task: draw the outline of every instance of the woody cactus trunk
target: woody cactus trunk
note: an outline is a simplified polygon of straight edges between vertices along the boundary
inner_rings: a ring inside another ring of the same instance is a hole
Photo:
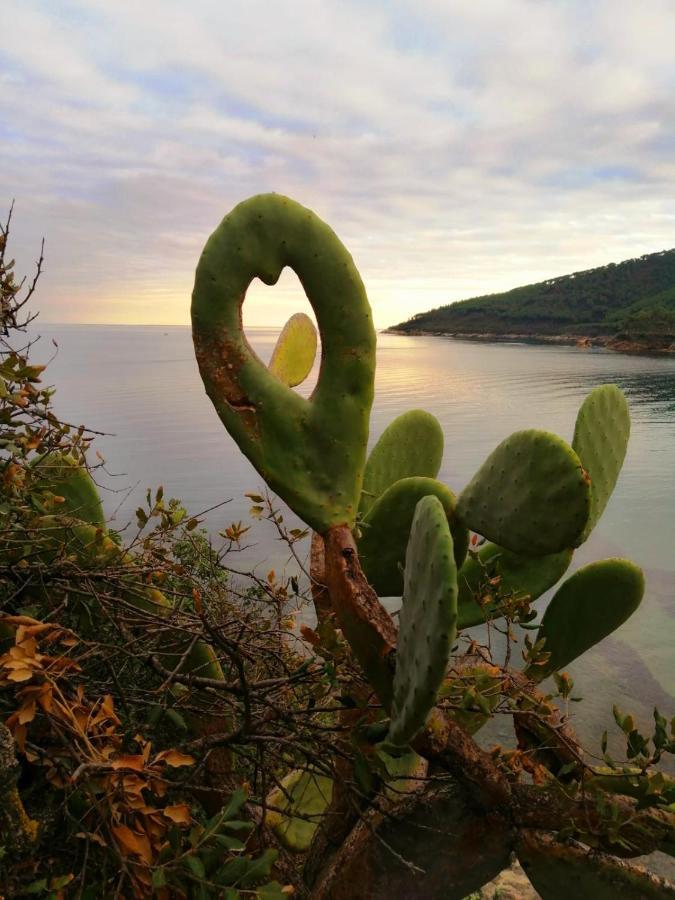
[[[335,758],[333,783],[293,772],[276,800],[278,833],[291,849],[306,853],[305,876],[308,891],[316,898],[392,897],[463,898],[500,873],[514,852],[543,898],[557,898],[568,891],[560,870],[573,873],[575,897],[595,898],[615,889],[628,898],[675,895],[675,888],[620,860],[660,850],[673,854],[675,814],[666,802],[637,802],[641,772],[596,770],[586,758],[565,717],[539,684],[553,674],[563,697],[570,681],[560,670],[620,626],[638,607],[645,587],[641,570],[628,560],[612,559],[585,565],[560,586],[544,615],[535,641],[529,641],[524,671],[494,665],[479,653],[457,654],[457,637],[465,627],[504,618],[534,627],[531,605],[564,575],[574,551],[588,536],[608,502],[625,457],[630,425],[627,402],[612,384],[596,388],[580,408],[572,446],[554,434],[532,429],[514,433],[497,447],[458,496],[438,480],[444,437],[433,416],[414,410],[394,421],[366,459],[375,367],[375,334],[365,289],[351,256],[331,229],[310,211],[283,195],[255,196],[232,209],[207,241],[197,269],[191,309],[195,350],[204,386],[222,422],[271,489],[313,530],[312,571],[319,629],[328,622],[346,640],[363,677],[352,684],[342,720],[351,731]],[[321,341],[321,363],[316,388],[308,400],[291,389],[308,372],[307,340],[294,338],[295,326],[286,328],[272,368],[266,367],[249,346],[242,325],[242,303],[254,277],[273,285],[286,265],[296,272],[316,315]],[[473,737],[498,705],[513,717],[518,749],[511,754],[484,749]],[[391,595],[403,597],[398,627],[379,599]]]

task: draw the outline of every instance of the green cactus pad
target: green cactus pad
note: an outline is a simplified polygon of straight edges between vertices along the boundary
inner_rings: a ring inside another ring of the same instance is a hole
[[[281,382],[290,387],[294,387],[302,383],[308,376],[313,366],[316,355],[317,345],[317,333],[313,321],[305,313],[296,313],[288,320],[278,338],[268,368]]]
[[[47,565],[52,565],[58,560],[68,559],[85,569],[91,570],[97,567],[105,567],[116,564],[122,559],[122,552],[119,546],[110,538],[106,529],[67,515],[41,517],[35,520],[34,525],[39,534],[40,541],[34,557]]]
[[[455,496],[445,485],[431,478],[423,477],[401,478],[387,489],[371,507],[362,524],[357,545],[362,568],[368,580],[379,596],[400,596],[403,592],[403,567],[412,524],[418,502],[425,496],[433,495],[439,499],[443,507],[452,532],[456,565],[460,566],[465,558],[468,546],[468,532],[455,513]]]
[[[544,663],[528,665],[527,674],[535,680],[540,680],[563,668],[621,626],[639,606],[644,592],[644,578],[642,570],[630,561],[622,559],[608,559],[589,564],[579,569],[561,585],[545,612],[537,636],[538,641],[545,637],[544,651],[551,656]]]
[[[416,476],[436,478],[442,461],[444,445],[443,433],[437,418],[422,410],[411,410],[399,416],[388,425],[371,451],[366,463],[360,507],[360,515],[365,515],[374,502],[392,485],[400,479]]]
[[[384,745],[376,749],[375,754],[381,766],[380,774],[384,777],[386,796],[393,800],[400,800],[402,795],[416,791],[420,785],[420,779],[424,779],[428,771],[427,761],[412,750],[403,753],[399,751],[394,756],[387,753]]]
[[[192,321],[195,352],[206,390],[225,426],[269,486],[313,529],[323,534],[331,525],[354,525],[362,484],[375,366],[375,333],[366,293],[353,260],[332,230],[308,209],[278,194],[256,196],[238,205],[224,219],[206,243],[197,268],[192,301]],[[249,345],[242,326],[241,308],[248,286],[255,277],[272,286],[286,265],[296,272],[316,315],[322,343],[322,363],[317,385],[309,401],[279,381],[258,358]]]
[[[443,505],[436,496],[426,496],[417,504],[406,555],[403,603],[400,614],[390,731],[387,740],[396,745],[406,745],[424,725],[443,681],[456,632],[457,614],[457,568],[454,560],[453,541]]]
[[[493,451],[458,498],[457,511],[467,526],[490,540],[516,553],[531,555],[545,555],[558,552],[574,545],[586,526],[590,508],[590,488],[588,479],[575,452],[560,437],[537,429],[513,433]]]
[[[306,770],[297,770],[290,773],[281,780],[281,785],[272,790],[266,799],[269,805],[278,809],[267,809],[265,820],[266,825],[271,828],[284,847],[293,852],[304,852],[308,849],[323,814],[332,798],[333,783],[331,779]]]
[[[573,554],[573,550],[564,550],[558,553],[535,557],[516,554],[488,541],[476,555],[470,554],[458,574],[458,625],[460,629],[471,627],[500,616],[497,592],[504,598],[520,599],[528,595],[532,602],[536,600],[557,582],[569,568]],[[490,584],[491,579],[501,579],[497,584]],[[476,599],[482,594],[480,605]]]
[[[591,480],[591,507],[588,521],[578,543],[586,540],[604,511],[616,484],[626,454],[630,432],[630,413],[624,393],[615,385],[608,384],[597,387],[587,396],[578,412],[572,446],[579,457]]]
[[[40,479],[43,487],[64,498],[64,503],[59,505],[57,512],[91,524],[103,526],[106,522],[98,490],[87,469],[72,457],[64,454],[51,454],[40,457],[32,465]]]

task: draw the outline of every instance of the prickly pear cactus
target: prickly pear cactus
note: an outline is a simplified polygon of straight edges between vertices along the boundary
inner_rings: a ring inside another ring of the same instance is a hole
[[[403,567],[405,562],[406,550],[417,505],[423,497],[432,495],[438,498],[444,509],[452,534],[456,566],[462,566],[468,547],[468,531],[455,513],[456,500],[451,490],[441,483],[431,478],[423,477],[407,477],[394,482],[371,506],[360,527],[361,535],[357,542],[361,564],[368,580],[379,596],[401,596],[403,592]]]
[[[641,602],[644,591],[644,578],[642,570],[630,561],[623,559],[606,559],[582,567],[563,583],[554,596],[543,617],[536,641],[545,640],[544,653],[549,654],[548,659],[528,667],[527,674],[535,680],[540,680],[563,668],[621,626],[635,611]]]
[[[573,555],[573,550],[563,550],[556,554],[535,557],[514,553],[488,541],[476,554],[471,554],[458,573],[459,596],[458,601],[459,629],[477,625],[500,616],[500,604],[494,597],[518,599],[529,597],[530,602],[535,601],[558,581],[568,569]]]
[[[648,872],[644,869],[602,853],[595,853],[579,843],[557,843],[551,836],[525,831],[520,834],[517,846],[517,856],[531,883],[543,900],[650,900],[673,900],[675,896],[675,887],[659,877]]]
[[[436,496],[427,496],[417,504],[406,555],[403,603],[401,611],[394,680],[391,722],[388,739],[393,744],[406,745],[424,725],[443,681],[456,632],[457,614],[457,568],[454,560],[453,541],[443,505]]]
[[[265,823],[272,829],[283,846],[292,852],[303,852],[308,850],[317,828],[331,800],[333,789],[332,778],[307,770],[294,770],[284,777],[278,786],[271,791],[267,798],[268,805],[273,808],[266,812]]]
[[[269,485],[309,526],[322,534],[333,525],[354,525],[362,486],[375,365],[375,334],[366,293],[352,258],[332,230],[311,211],[285,197],[267,193],[242,202],[227,215],[208,240],[198,263],[192,300],[192,320],[195,351],[204,386],[222,421],[241,449]],[[309,401],[301,397],[272,374],[250,348],[242,327],[241,308],[248,286],[255,277],[272,286],[286,265],[296,272],[316,315],[322,343],[322,364],[317,385]]]
[[[585,541],[599,520],[612,494],[621,470],[626,453],[630,434],[630,414],[625,396],[616,385],[606,384],[596,388],[587,396],[579,410],[576,422],[572,447],[578,455],[591,480],[591,505],[589,518],[578,543]]]
[[[302,383],[308,376],[313,366],[317,348],[317,333],[313,321],[304,313],[295,313],[287,322],[280,334],[274,349],[269,365],[269,370],[284,384],[290,387],[294,387]]]
[[[493,451],[458,498],[457,512],[468,527],[494,542],[516,553],[543,555],[559,552],[577,543],[587,523],[590,510],[590,482],[576,453],[560,437],[537,429],[513,433]]]
[[[105,518],[101,501],[97,488],[89,472],[74,457],[63,454],[50,454],[41,457],[32,464],[44,487],[63,498],[63,503],[59,505],[58,512],[95,525],[104,526]]]
[[[415,476],[436,478],[443,458],[444,438],[440,424],[434,416],[422,410],[417,409],[405,412],[390,423],[382,434],[369,455],[366,464],[360,506],[360,514],[364,516],[380,496],[398,480]]]

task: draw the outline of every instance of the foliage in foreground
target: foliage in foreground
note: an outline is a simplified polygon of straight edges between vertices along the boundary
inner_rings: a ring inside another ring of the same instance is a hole
[[[7,896],[285,897],[294,870],[279,863],[276,842],[268,837],[261,800],[296,755],[285,743],[294,734],[293,716],[321,691],[322,672],[296,650],[291,618],[302,597],[272,571],[265,579],[231,574],[224,562],[237,552],[246,529],[233,523],[216,551],[195,519],[159,488],[136,513],[137,527],[122,535],[107,529],[94,479],[101,468],[88,470],[86,454],[94,434],[61,421],[52,408],[53,389],[43,384],[44,368],[30,362],[24,306],[36,283],[22,295],[6,252],[9,221],[0,238],[0,285],[3,312],[0,343],[0,470],[3,486],[0,513],[0,775],[4,794],[0,809],[0,892]],[[265,715],[265,742],[243,738],[242,722]],[[239,741],[235,776],[229,745]],[[309,712],[307,750],[313,753]]]

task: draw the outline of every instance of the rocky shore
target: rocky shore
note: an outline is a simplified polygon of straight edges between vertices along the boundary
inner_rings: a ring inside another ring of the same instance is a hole
[[[385,333],[419,336],[436,336],[456,339],[489,342],[504,342],[579,346],[583,348],[600,347],[623,353],[652,354],[675,354],[675,336],[669,335],[628,336],[623,334],[590,336],[558,334],[538,334],[459,332],[448,332],[392,328],[385,329]]]

